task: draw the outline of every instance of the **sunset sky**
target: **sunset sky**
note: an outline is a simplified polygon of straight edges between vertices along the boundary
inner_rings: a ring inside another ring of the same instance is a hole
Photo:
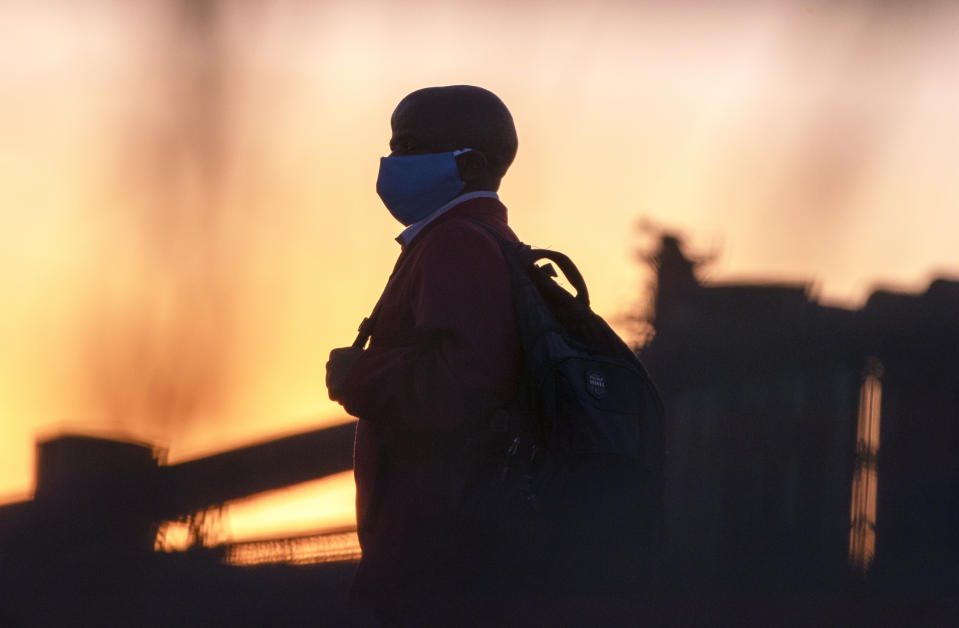
[[[379,157],[388,153],[389,114],[403,95],[422,86],[467,83],[491,88],[512,108],[520,139],[519,154],[500,191],[515,229],[525,241],[565,251],[580,265],[598,311],[614,321],[636,310],[650,279],[635,252],[652,244],[638,222],[681,232],[694,253],[717,255],[707,272],[710,280],[803,280],[824,301],[858,308],[875,286],[921,292],[933,275],[959,276],[959,8],[954,2],[636,2],[264,1],[260,2],[0,0],[0,431],[0,499],[29,495],[35,440],[65,430],[129,436],[161,443],[172,461],[347,419],[322,385],[328,350],[351,343],[356,325],[376,300],[399,249],[392,239],[400,229],[374,194]],[[234,507],[233,531],[339,526],[351,516],[352,482],[346,474],[298,488],[294,500],[275,495],[273,507]],[[275,524],[279,512],[297,523]]]

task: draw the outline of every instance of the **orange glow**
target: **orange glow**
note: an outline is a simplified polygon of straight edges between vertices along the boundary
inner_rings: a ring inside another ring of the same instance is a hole
[[[36,432],[60,428],[124,433],[168,446],[171,462],[284,431],[316,428],[342,420],[342,409],[328,400],[323,381],[328,351],[351,343],[356,325],[376,300],[398,250],[392,239],[400,228],[381,206],[374,189],[378,157],[387,152],[389,114],[402,95],[425,84],[476,83],[498,92],[513,111],[520,134],[520,152],[500,191],[521,238],[567,252],[585,273],[596,311],[613,319],[634,309],[649,275],[635,261],[637,218],[686,231],[692,248],[721,250],[712,278],[813,279],[825,300],[858,306],[876,281],[919,290],[933,271],[959,273],[954,165],[959,136],[958,9],[944,4],[915,11],[854,3],[725,3],[691,9],[668,3],[449,3],[426,0],[403,3],[220,2],[210,18],[186,10],[192,3],[91,1],[78,4],[51,2],[5,3],[0,9],[0,290],[5,299],[0,314],[0,498],[30,492]],[[282,507],[303,520],[340,522],[353,503],[343,487]],[[249,514],[250,525],[264,532],[270,524]]]
[[[193,546],[196,540],[188,521],[167,521],[161,523],[159,527],[157,537],[154,546],[154,551],[170,552],[183,551]]]
[[[878,481],[878,466],[881,402],[881,385],[880,381],[882,368],[877,361],[870,366],[861,388],[857,432],[856,459],[856,472],[853,482],[850,515],[849,559],[854,568],[860,572],[867,571],[875,554]]]
[[[291,534],[304,534],[321,530],[347,527],[355,523],[354,503],[355,493],[352,472],[344,472],[329,477],[227,504],[226,516],[231,532],[231,539],[235,542],[264,538],[275,533],[277,525],[281,524],[283,530]],[[326,504],[324,509],[316,509],[316,504]]]
[[[360,542],[353,530],[286,539],[279,539],[268,541],[255,541],[233,545],[227,550],[226,562],[232,565],[261,565],[269,563],[284,563],[292,565],[308,565],[349,560],[359,560],[361,555]]]
[[[196,514],[184,520],[163,522],[159,529],[155,548],[160,551],[182,551],[196,544],[211,546],[259,541],[276,535],[280,530],[285,535],[307,535],[326,530],[349,528],[355,525],[354,501],[355,489],[351,472],[344,472],[317,480],[224,503],[222,507]]]
[[[295,564],[300,565],[353,560],[357,560],[362,556],[356,531],[344,531],[304,537],[242,543],[230,547],[226,555],[226,563],[240,566],[273,563]]]

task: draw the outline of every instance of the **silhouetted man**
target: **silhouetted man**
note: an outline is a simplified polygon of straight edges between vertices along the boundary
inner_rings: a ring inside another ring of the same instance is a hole
[[[485,577],[474,569],[481,551],[467,526],[475,508],[468,486],[484,453],[475,440],[489,427],[490,417],[512,397],[519,366],[519,348],[507,267],[497,240],[478,222],[515,241],[496,191],[517,151],[517,139],[512,117],[500,99],[487,90],[468,85],[420,89],[401,100],[391,118],[390,156],[382,159],[376,189],[390,213],[406,227],[397,239],[403,250],[372,320],[370,347],[334,349],[328,362],[327,381],[330,397],[359,419],[355,450],[358,531],[364,554],[353,585],[353,601],[377,609],[380,616],[399,624],[434,625]]]

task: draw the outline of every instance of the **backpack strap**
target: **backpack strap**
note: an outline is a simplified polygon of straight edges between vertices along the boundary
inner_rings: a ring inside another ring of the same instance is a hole
[[[358,327],[358,334],[352,345],[353,348],[365,348],[367,342],[372,334],[376,320],[378,317],[384,298],[388,291],[393,281],[401,262],[404,258],[412,245],[412,244],[403,248],[394,265],[393,269],[381,294],[369,315],[363,319]]]
[[[534,267],[540,272],[545,272],[551,276],[555,276],[555,271],[548,267],[540,267],[535,263],[545,258],[555,263],[575,290],[575,298],[588,307],[590,302],[589,295],[584,278],[576,266],[569,257],[560,252],[548,249],[534,248],[520,241],[515,242],[508,240],[501,234],[486,223],[470,218],[471,222],[482,228],[495,238],[503,249],[509,248],[514,249],[526,272],[530,273]]]
[[[530,265],[542,259],[547,259],[557,264],[566,278],[576,291],[575,298],[588,307],[590,303],[590,299],[584,278],[578,269],[569,257],[562,253],[557,251],[537,248],[538,249],[529,249],[528,253]]]

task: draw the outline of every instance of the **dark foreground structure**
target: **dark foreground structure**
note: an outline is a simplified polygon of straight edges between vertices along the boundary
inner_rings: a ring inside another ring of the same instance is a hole
[[[238,566],[228,560],[247,544],[204,547],[200,538],[189,551],[168,553],[154,550],[160,524],[165,521],[192,521],[200,527],[204,521],[195,514],[212,511],[227,501],[348,470],[352,465],[353,423],[254,445],[175,465],[162,465],[150,445],[82,436],[62,436],[38,444],[36,490],[34,500],[0,507],[0,625],[10,627],[106,626],[111,627],[369,625],[369,618],[347,611],[345,604],[355,563],[347,560],[305,565],[281,564]]]
[[[959,375],[959,281],[936,280],[920,295],[876,291],[861,310],[852,311],[818,305],[804,285],[726,285],[702,283],[676,237],[664,236],[654,260],[657,278],[653,324],[655,335],[640,353],[661,389],[668,411],[666,514],[669,563],[674,584],[742,599],[789,599],[798,594],[830,599],[836,607],[846,605],[853,621],[888,623],[890,608],[904,610],[903,624],[924,623],[919,609],[959,617]],[[864,603],[849,606],[850,596]]]
[[[701,283],[676,238],[666,236],[656,257],[657,280],[652,339],[640,351],[667,405],[666,567],[657,586],[630,597],[534,600],[511,619],[516,626],[672,626],[955,625],[959,615],[959,282],[936,280],[921,295],[876,292],[861,310],[851,311],[818,305],[805,285],[722,285]],[[369,626],[375,621],[344,606],[355,563],[237,565],[228,560],[238,546],[202,547],[176,554],[153,551],[159,523],[213,508],[229,500],[350,469],[354,425],[345,425],[260,444],[177,465],[161,465],[149,445],[69,435],[39,444],[35,499],[0,507],[0,626]],[[276,542],[297,547],[297,539]]]

